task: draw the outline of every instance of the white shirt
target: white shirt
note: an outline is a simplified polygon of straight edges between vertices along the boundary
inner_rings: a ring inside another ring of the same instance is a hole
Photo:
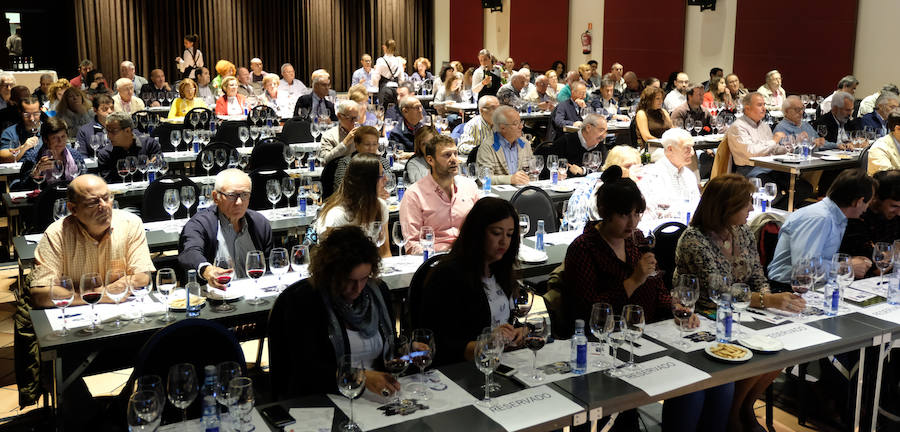
[[[491,312],[491,328],[508,322],[512,305],[511,299],[507,297],[503,290],[496,281],[493,275],[489,277],[482,277],[483,286],[488,302],[489,308]]]
[[[363,338],[359,332],[348,329],[346,329],[348,344],[354,360],[359,360],[367,368],[372,368],[376,359],[381,358],[383,347],[383,342],[380,334],[377,333],[369,338]]]
[[[316,232],[321,242],[326,230],[332,228],[349,225],[360,225],[354,220],[350,219],[346,209],[340,205],[330,209],[324,216],[320,215],[320,218],[316,220],[315,225]],[[388,225],[389,213],[387,204],[383,199],[379,198],[378,200],[381,207],[382,217],[381,216],[382,226],[382,230],[390,229]],[[373,221],[362,228],[368,236],[373,237],[379,233],[374,228],[375,223]]]
[[[300,80],[294,79],[292,83],[288,83],[282,78],[279,83],[278,92],[286,94],[289,100],[293,100],[294,101],[301,96],[311,92],[311,90],[303,84]]]
[[[683,104],[686,103],[686,95],[681,93],[676,89],[674,89],[666,95],[663,105],[663,107],[667,112],[671,113],[674,109]]]
[[[689,167],[676,168],[667,157],[663,156],[657,162],[644,166],[641,170],[641,179],[638,185],[646,201],[646,206],[648,214],[663,218],[667,217],[661,213],[667,213],[671,215],[683,215],[686,210],[693,213],[700,200],[700,193],[696,176]]]
[[[835,91],[830,95],[826,98],[823,101],[820,105],[820,112],[823,113],[827,113],[831,111],[832,100],[835,95],[837,92]]]
[[[227,111],[228,115],[243,115],[243,108],[236,97],[227,97]]]
[[[395,77],[399,80],[403,73],[403,68],[399,58],[391,54],[386,54],[376,60],[374,68],[375,73],[372,76],[371,86],[377,88],[378,88],[380,79],[390,80]],[[396,81],[388,84],[387,85],[396,87]]]

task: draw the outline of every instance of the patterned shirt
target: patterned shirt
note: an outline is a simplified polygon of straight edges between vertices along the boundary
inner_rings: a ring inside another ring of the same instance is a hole
[[[483,119],[481,115],[477,115],[468,121],[464,127],[463,132],[458,141],[460,153],[467,154],[475,148],[479,147],[483,142],[493,142],[493,129]]]

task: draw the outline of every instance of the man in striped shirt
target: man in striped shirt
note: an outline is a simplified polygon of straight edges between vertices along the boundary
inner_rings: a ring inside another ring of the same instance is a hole
[[[480,113],[468,121],[459,140],[459,149],[461,153],[467,154],[485,142],[493,142],[493,128],[492,115],[494,111],[499,105],[499,100],[493,96],[485,96],[480,98],[478,104]]]

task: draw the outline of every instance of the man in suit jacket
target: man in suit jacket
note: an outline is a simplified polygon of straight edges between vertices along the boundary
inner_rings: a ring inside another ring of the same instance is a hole
[[[533,158],[531,145],[522,138],[522,123],[518,112],[513,108],[505,105],[501,105],[493,111],[494,140],[481,143],[477,156],[477,165],[480,172],[485,167],[490,167],[493,173],[491,180],[492,184],[502,184],[525,185],[530,181],[526,172]]]
[[[179,263],[184,270],[197,270],[198,275],[211,287],[225,289],[216,278],[233,272],[239,276],[245,275],[245,259],[248,251],[259,250],[267,257],[273,246],[271,226],[265,216],[248,208],[250,200],[251,180],[247,174],[237,169],[228,169],[221,172],[216,176],[215,189],[212,194],[214,205],[200,211],[191,218],[184,227],[179,239]],[[216,257],[228,257],[232,259],[233,270],[215,267]]]
[[[874,175],[876,172],[893,169],[900,169],[900,152],[897,147],[900,142],[900,112],[895,111],[888,114],[887,123],[889,133],[876,141],[869,150],[867,171],[869,175]]]
[[[596,114],[590,114],[583,119],[581,130],[576,132],[564,134],[553,142],[551,153],[567,160],[569,176],[582,176],[586,175],[585,168],[581,166],[585,152],[596,152],[601,154],[601,165],[606,158],[607,150],[604,140],[607,130],[607,124],[603,116]]]
[[[333,122],[338,120],[333,103],[325,99],[329,95],[330,85],[330,76],[327,71],[321,69],[313,72],[311,76],[313,91],[310,93],[299,97],[295,105],[294,112],[294,116],[300,116],[302,108],[308,110],[310,116],[317,115],[328,115]]]
[[[404,152],[415,152],[415,132],[421,125],[423,118],[421,102],[414,96],[408,96],[399,101],[400,112],[402,121],[396,125],[390,132],[388,138],[391,143],[402,145]]]
[[[585,100],[586,91],[586,87],[584,83],[579,80],[571,84],[571,98],[558,104],[554,110],[552,116],[552,127],[548,138],[551,142],[557,137],[563,135],[565,126],[581,127],[582,118],[579,111],[586,106]]]
[[[839,139],[839,134],[842,130],[849,140],[849,132],[857,130],[857,122],[850,122],[849,119],[852,113],[854,104],[854,97],[848,93],[844,92],[836,92],[832,100],[832,106],[830,112],[821,116],[814,122],[814,126],[826,125],[827,132],[825,139],[828,144],[838,145],[842,144]]]
[[[880,137],[891,131],[887,126],[887,119],[890,113],[900,105],[900,101],[897,94],[883,91],[876,100],[875,105],[875,110],[869,113],[864,115],[857,120],[857,129],[863,130],[867,127],[873,129]]]

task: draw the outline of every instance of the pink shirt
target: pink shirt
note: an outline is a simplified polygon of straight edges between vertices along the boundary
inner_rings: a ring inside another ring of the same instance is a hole
[[[407,253],[416,254],[423,252],[418,239],[423,226],[431,226],[435,232],[434,251],[444,251],[450,248],[458,235],[460,226],[478,198],[478,189],[474,181],[461,177],[454,177],[454,193],[452,199],[448,198],[445,193],[429,174],[408,188],[404,195],[399,211],[399,215],[404,234],[408,240],[406,247]]]

